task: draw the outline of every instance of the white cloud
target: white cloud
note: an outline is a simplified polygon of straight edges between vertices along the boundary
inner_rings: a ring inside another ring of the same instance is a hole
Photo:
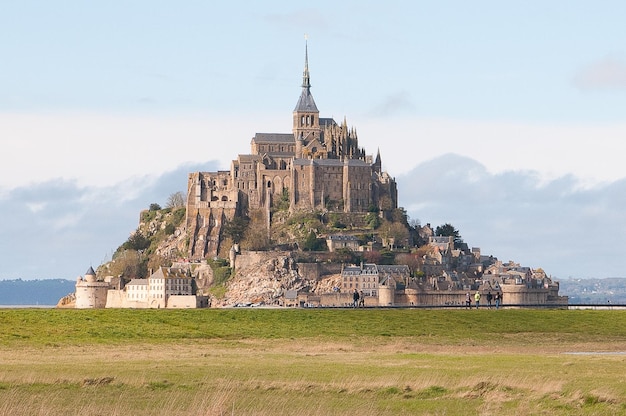
[[[47,203],[43,202],[40,202],[36,203],[27,203],[25,204],[29,211],[33,213],[37,213],[41,211],[46,207]]]
[[[250,141],[256,132],[291,132],[291,119],[283,114],[237,115],[196,114],[181,116],[95,114],[90,113],[20,114],[3,113],[0,118],[3,134],[3,162],[0,166],[0,195],[6,195],[6,189],[57,179],[76,182],[76,186],[90,188],[116,185],[121,198],[132,198],[136,188],[134,181],[146,181],[187,163],[203,163],[219,160],[220,169],[229,169],[231,161],[239,154],[248,154]],[[626,122],[619,124],[541,124],[406,117],[376,119],[364,116],[348,121],[357,128],[361,145],[372,155],[380,148],[384,168],[394,175],[403,174],[418,164],[451,152],[469,157],[481,163],[489,173],[516,171],[533,172],[545,182],[571,173],[578,179],[578,186],[585,187],[626,177],[626,166],[622,161],[621,143],[626,134]],[[130,186],[123,190],[124,181]]]
[[[181,116],[97,114],[93,113],[52,113],[42,114],[0,113],[0,124],[3,136],[3,162],[0,166],[0,188],[13,188],[52,179],[75,180],[80,187],[104,187],[119,183],[133,177],[158,176],[185,163],[207,162],[211,160],[220,160],[221,168],[228,169],[230,161],[240,153],[248,153],[250,141],[256,131],[251,127],[281,125],[281,121],[262,115],[240,118],[235,115],[196,114]]]
[[[626,63],[622,60],[612,57],[608,57],[593,63],[583,69],[574,77],[574,85],[583,90],[602,89],[622,89],[626,88]]]
[[[502,122],[415,118],[399,118],[387,119],[383,122],[366,118],[358,122],[360,143],[366,147],[369,153],[374,153],[379,146],[384,167],[394,176],[405,173],[417,164],[451,152],[469,157],[481,163],[491,173],[500,173],[510,171],[532,171],[545,182],[571,173],[579,180],[579,186],[586,187],[626,177],[626,169],[621,151],[623,139],[626,135],[626,122],[619,124],[567,124],[535,124],[515,122]]]
[[[406,91],[400,91],[387,95],[370,113],[370,117],[384,117],[401,114],[406,112],[414,110],[415,107],[410,97],[410,94]]]

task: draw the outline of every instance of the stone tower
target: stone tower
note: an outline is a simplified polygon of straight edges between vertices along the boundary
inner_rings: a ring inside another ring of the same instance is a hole
[[[319,120],[319,111],[316,105],[310,90],[311,85],[308,64],[308,45],[305,43],[305,62],[303,74],[302,91],[295,108],[293,112],[293,132],[296,145],[295,158],[303,158],[303,148],[313,140],[320,139],[321,132]]]
[[[107,294],[109,287],[109,283],[96,280],[96,274],[92,267],[89,267],[83,278],[79,277],[77,280],[75,288],[76,299],[75,308],[81,309],[88,308],[104,308],[106,304]]]

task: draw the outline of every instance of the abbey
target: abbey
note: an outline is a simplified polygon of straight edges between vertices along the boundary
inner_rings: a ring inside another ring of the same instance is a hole
[[[301,93],[293,112],[292,133],[256,133],[251,142],[250,154],[240,154],[232,163],[229,171],[190,173],[188,181],[187,214],[187,229],[193,236],[190,242],[189,258],[197,259],[216,254],[219,248],[220,229],[223,223],[237,215],[246,215],[252,210],[262,209],[270,222],[270,208],[275,201],[288,198],[290,210],[313,209],[346,212],[388,211],[397,208],[397,189],[395,180],[382,170],[380,152],[374,158],[359,147],[355,129],[348,128],[345,118],[340,125],[334,119],[321,117],[312,95],[308,62],[308,48],[305,48],[305,60]]]

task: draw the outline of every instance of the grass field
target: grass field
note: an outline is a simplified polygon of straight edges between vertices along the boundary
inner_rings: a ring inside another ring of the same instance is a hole
[[[14,309],[0,311],[0,415],[366,415],[626,415],[626,311],[510,310],[371,310],[305,309],[283,310],[255,309],[192,310],[68,310]]]

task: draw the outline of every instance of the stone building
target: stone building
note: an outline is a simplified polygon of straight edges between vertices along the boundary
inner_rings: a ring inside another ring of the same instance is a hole
[[[185,308],[208,307],[208,301],[207,297],[196,296],[195,280],[187,270],[173,267],[169,268],[161,267],[145,279],[133,279],[121,289],[109,289],[106,298],[106,308]]]
[[[397,189],[395,180],[382,170],[380,152],[375,158],[359,146],[356,130],[348,127],[345,118],[340,124],[331,118],[320,117],[318,108],[312,96],[308,60],[308,51],[305,47],[305,60],[301,93],[293,112],[291,133],[256,133],[252,139],[250,154],[240,154],[231,164],[230,171],[189,173],[186,223],[190,238],[189,257],[194,260],[218,254],[222,224],[236,216],[248,214],[252,210],[261,210],[270,224],[270,208],[275,200],[288,198],[290,211],[316,209],[343,212],[366,212],[374,207],[383,212],[397,208]]]
[[[333,252],[339,249],[348,249],[354,251],[359,251],[359,241],[356,236],[351,235],[337,234],[327,235],[326,242],[329,252]]]
[[[90,265],[84,277],[79,277],[76,282],[75,291],[76,299],[75,304],[75,308],[81,309],[88,308],[104,308],[107,300],[107,292],[110,286],[110,282],[97,280],[96,273]]]

